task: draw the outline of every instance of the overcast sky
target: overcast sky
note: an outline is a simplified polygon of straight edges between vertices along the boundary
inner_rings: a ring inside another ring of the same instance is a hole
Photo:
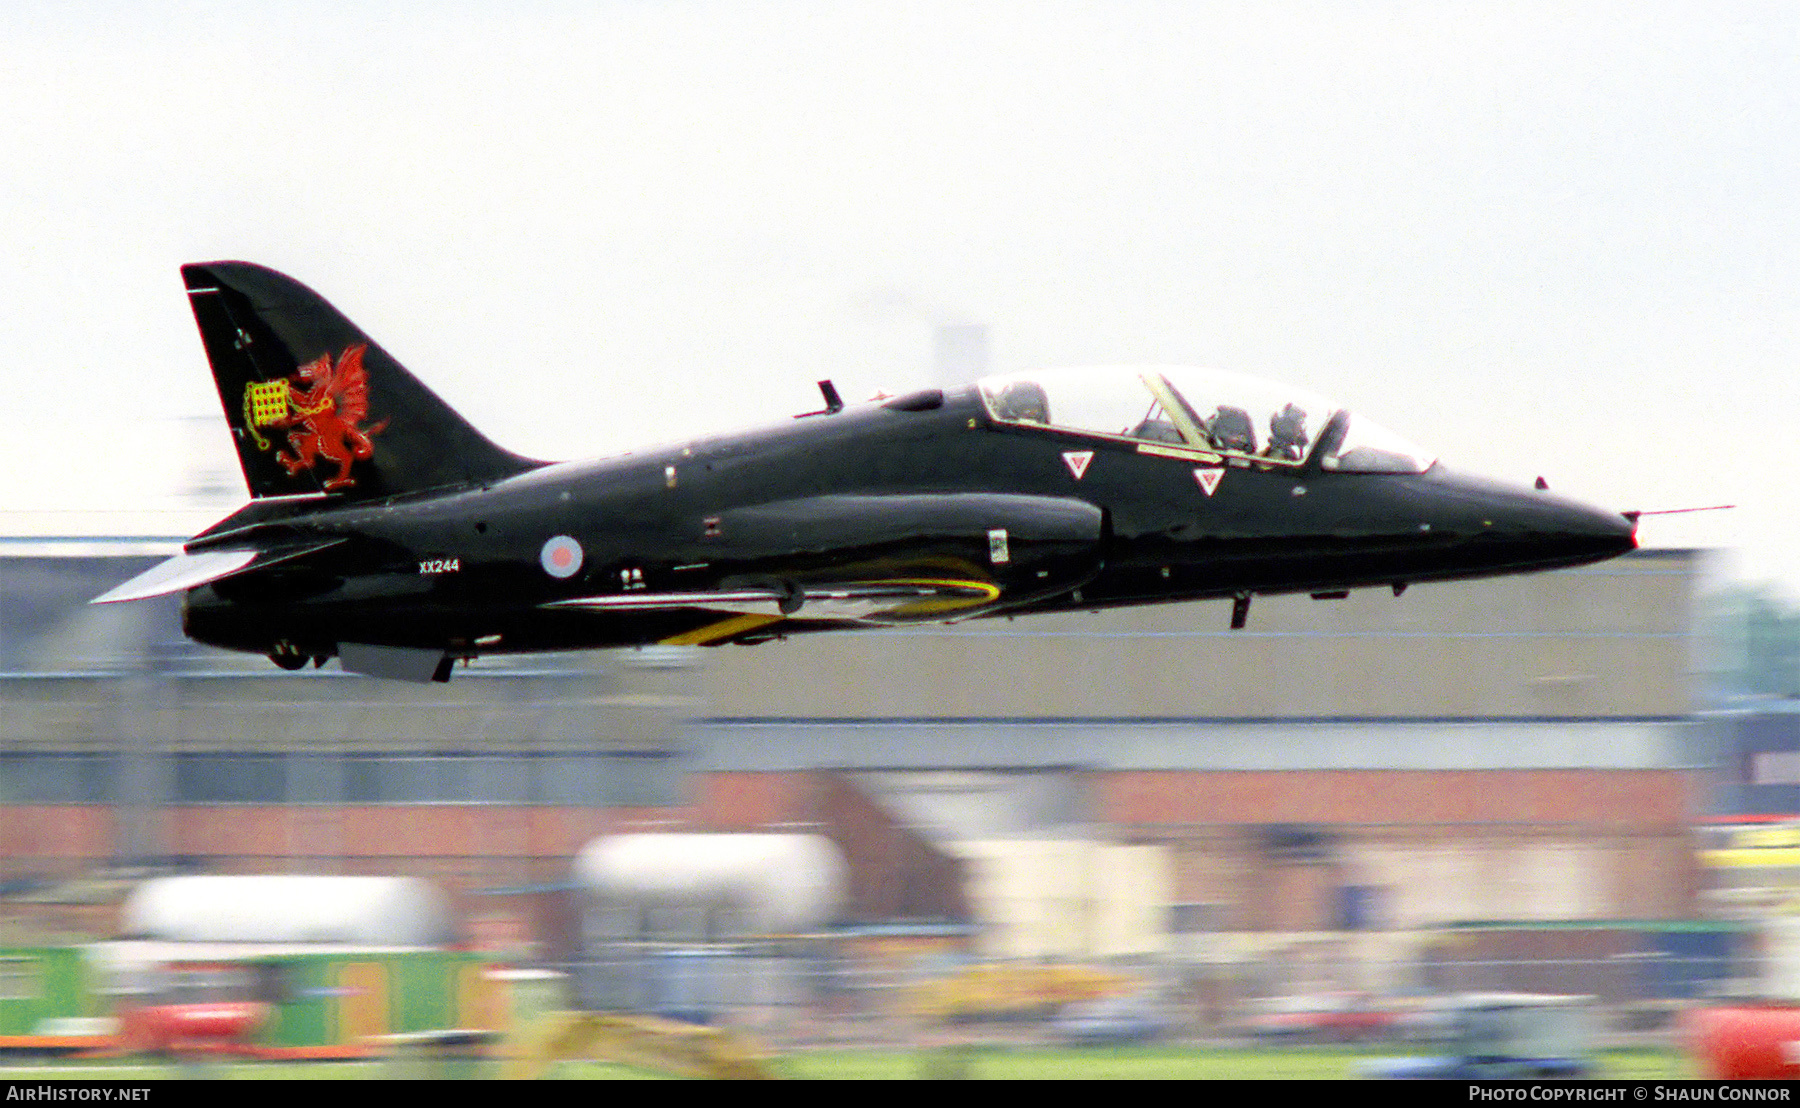
[[[171,509],[199,473],[235,467],[176,268],[183,262],[238,257],[284,270],[323,293],[483,430],[510,449],[546,458],[590,456],[780,418],[819,406],[814,380],[832,377],[848,399],[930,382],[934,325],[986,324],[995,371],[1054,364],[1181,361],[1265,375],[1321,391],[1437,451],[1447,463],[1632,509],[1738,503],[1735,511],[1645,521],[1645,544],[1722,547],[1726,573],[1800,597],[1800,485],[1791,474],[1800,391],[1800,8],[1790,3],[1009,3],[551,2],[82,4],[10,1],[0,12],[0,412],[0,517],[66,530],[126,519],[113,509]]]

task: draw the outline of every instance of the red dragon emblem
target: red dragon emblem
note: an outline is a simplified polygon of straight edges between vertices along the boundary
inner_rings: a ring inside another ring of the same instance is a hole
[[[335,463],[338,471],[324,482],[323,489],[331,491],[355,486],[350,470],[354,461],[373,456],[372,437],[386,427],[387,421],[366,427],[357,426],[368,416],[368,377],[362,361],[367,345],[350,346],[334,361],[329,353],[299,367],[292,378],[247,384],[244,395],[245,422],[259,449],[267,451],[274,445],[257,432],[259,428],[287,429],[287,441],[293,452],[275,448],[275,458],[290,476],[313,468],[321,462]]]

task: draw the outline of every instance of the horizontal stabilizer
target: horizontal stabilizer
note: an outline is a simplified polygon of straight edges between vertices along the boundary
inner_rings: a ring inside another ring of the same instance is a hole
[[[210,550],[176,555],[90,601],[94,604],[126,602],[188,590],[214,581],[296,558],[338,544],[342,539],[263,549]]]

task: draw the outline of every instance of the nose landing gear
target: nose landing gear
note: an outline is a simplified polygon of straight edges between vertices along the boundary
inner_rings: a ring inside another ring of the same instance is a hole
[[[329,655],[322,653],[314,653],[293,643],[289,640],[283,639],[272,644],[268,657],[275,664],[284,670],[295,671],[302,669],[310,660],[316,668],[323,666]]]

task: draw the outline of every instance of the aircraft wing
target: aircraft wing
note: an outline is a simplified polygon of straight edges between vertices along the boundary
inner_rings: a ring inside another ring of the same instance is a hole
[[[345,541],[342,537],[329,540],[288,544],[263,548],[210,549],[176,555],[91,600],[91,604],[114,603],[143,599],[191,589],[215,581],[307,555]]]

